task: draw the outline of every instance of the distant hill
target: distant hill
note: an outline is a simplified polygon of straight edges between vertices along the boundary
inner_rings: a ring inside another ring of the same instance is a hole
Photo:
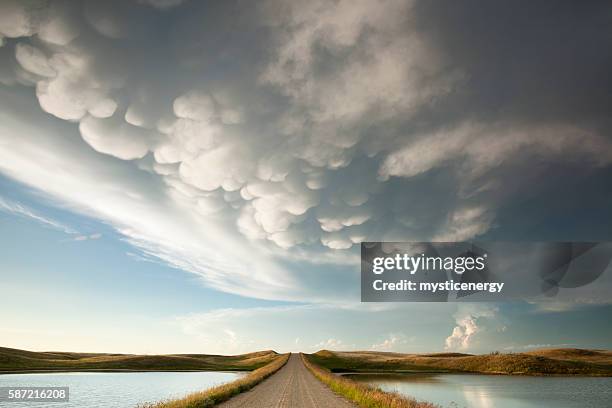
[[[558,348],[556,349],[541,349],[525,353],[525,354],[545,357],[558,360],[579,361],[588,362],[596,364],[612,365],[612,351],[606,350],[593,350],[587,349],[565,348]]]
[[[173,371],[190,370],[213,371],[219,370],[248,371],[256,369],[266,364],[276,356],[276,352],[270,350],[232,356],[196,354],[144,355],[96,353],[48,352],[37,352],[0,347],[0,372],[64,371]]]
[[[338,352],[323,350],[310,355],[312,361],[335,372],[461,372],[499,374],[534,375],[575,375],[612,376],[612,352],[600,350],[564,349],[544,349],[521,353],[494,353],[483,355],[476,355],[457,353],[411,354],[366,351],[358,352]]]

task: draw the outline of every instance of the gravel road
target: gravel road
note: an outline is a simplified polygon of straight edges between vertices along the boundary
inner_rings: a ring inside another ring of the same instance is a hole
[[[335,394],[312,375],[304,365],[299,354],[292,354],[284,367],[267,379],[247,392],[241,394],[218,406],[224,408],[257,408],[280,407],[303,408],[354,408],[355,406]]]

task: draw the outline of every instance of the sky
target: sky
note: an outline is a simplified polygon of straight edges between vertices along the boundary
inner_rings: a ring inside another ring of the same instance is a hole
[[[266,349],[313,352],[320,349],[425,352],[450,350],[467,352],[522,351],[543,347],[612,348],[611,304],[605,297],[572,303],[360,303],[359,244],[363,241],[612,241],[612,75],[612,5],[603,1],[348,1],[282,2],[154,0],[104,1],[0,1],[0,264],[0,345],[25,349],[144,353],[238,353]]]

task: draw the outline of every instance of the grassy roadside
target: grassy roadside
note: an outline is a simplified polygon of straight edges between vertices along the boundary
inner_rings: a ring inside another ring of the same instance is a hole
[[[333,391],[358,405],[363,408],[436,408],[436,405],[426,402],[419,402],[413,399],[407,398],[396,393],[390,393],[335,375],[328,370],[317,365],[310,361],[306,355],[300,354],[303,361],[306,366],[318,379],[329,387]]]
[[[235,381],[192,394],[180,399],[139,405],[138,408],[202,408],[214,406],[252,388],[283,367],[288,360],[290,354],[283,354],[278,356],[268,364]]]

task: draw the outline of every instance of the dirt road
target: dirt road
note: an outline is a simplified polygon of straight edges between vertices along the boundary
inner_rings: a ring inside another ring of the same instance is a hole
[[[285,366],[276,373],[249,391],[241,394],[218,406],[225,408],[256,408],[279,407],[304,408],[354,408],[355,406],[335,394],[312,375],[304,365],[299,354],[292,354]]]

